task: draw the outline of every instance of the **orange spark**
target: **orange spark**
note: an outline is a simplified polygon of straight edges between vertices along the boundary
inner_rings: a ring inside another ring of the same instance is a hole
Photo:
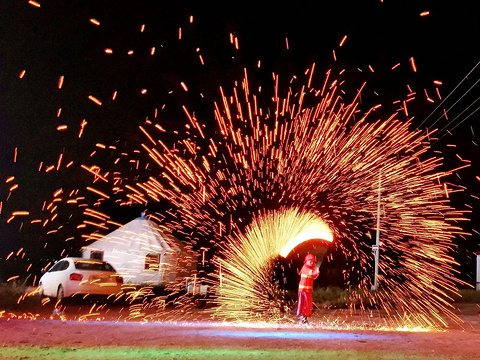
[[[440,92],[438,87],[437,86],[436,91],[437,95],[440,100],[442,99]]]
[[[102,102],[95,97],[91,95],[89,95],[88,98],[93,102],[100,106],[102,105]]]
[[[113,50],[110,48],[106,48],[104,51],[106,52],[104,53],[111,54],[113,53]]]
[[[155,124],[155,129],[156,127],[159,131],[163,132],[167,132],[166,131],[161,125],[157,124]]]
[[[421,18],[422,17],[427,16],[429,15],[429,11],[424,11],[420,13]]]
[[[142,24],[140,29],[140,33],[141,31],[143,33],[145,29],[145,24]]]
[[[37,2],[32,0],[29,0],[28,3],[33,6],[39,8],[41,7],[40,3]]]
[[[87,186],[86,189],[103,197],[107,199],[111,198],[106,194],[94,188],[90,187]]]
[[[63,131],[68,129],[68,126],[66,125],[61,125],[57,126],[56,130],[59,131]]]
[[[58,171],[60,167],[63,157],[63,153],[62,152],[59,156],[57,163],[57,165],[56,170]]]
[[[94,166],[93,166],[90,168],[85,165],[82,164],[81,167],[85,170],[89,172],[95,176],[95,179],[99,178],[104,181],[108,183],[108,180],[99,173],[100,170]],[[95,171],[96,170],[98,171]]]
[[[414,58],[412,56],[409,60],[411,64],[412,68],[414,72],[417,72],[417,69]]]
[[[64,80],[64,76],[62,76],[64,75],[60,76],[58,83],[58,89],[61,89],[63,85]]]
[[[142,89],[141,92],[141,94],[145,95],[146,93],[147,95],[147,89]]]
[[[347,38],[347,35],[344,35],[344,36],[340,42],[339,47],[342,47]]]
[[[185,83],[183,82],[181,82],[181,85],[184,90],[184,91],[188,91],[188,89]]]
[[[84,119],[83,119],[80,125],[81,128],[80,129],[78,136],[78,138],[81,138],[82,135],[85,127],[87,125],[87,121]]]
[[[19,78],[23,78],[25,76],[26,70],[22,70],[19,75]]]
[[[434,103],[434,100],[431,98],[430,97],[428,94],[426,89],[424,89],[424,91],[426,98],[428,102]]]
[[[29,214],[29,212],[27,211],[14,211],[13,213],[12,211],[12,216],[28,216]]]
[[[97,19],[91,18],[89,21],[93,24],[99,26],[100,24],[100,23]]]
[[[142,126],[139,126],[140,129],[147,137],[154,145],[157,145],[155,141],[154,140]]]
[[[403,101],[403,107],[406,117],[408,117],[408,111],[406,101]]]

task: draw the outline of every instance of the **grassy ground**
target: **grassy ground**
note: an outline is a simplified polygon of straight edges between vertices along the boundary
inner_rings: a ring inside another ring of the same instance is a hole
[[[234,348],[162,348],[140,347],[57,347],[41,346],[43,347],[1,347],[0,359],[89,359],[192,359],[206,359],[210,360],[225,359],[282,359],[295,360],[306,359],[331,360],[335,359],[342,360],[368,360],[372,359],[393,360],[466,360],[471,358],[462,356],[452,356],[409,354],[378,352],[369,352],[326,350],[321,351],[313,350],[283,349],[256,349]]]

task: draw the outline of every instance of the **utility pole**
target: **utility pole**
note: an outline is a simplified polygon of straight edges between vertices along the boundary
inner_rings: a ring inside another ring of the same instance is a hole
[[[373,284],[371,289],[375,291],[378,290],[378,281],[377,279],[378,275],[379,253],[381,243],[380,242],[380,221],[381,199],[381,172],[379,175],[378,187],[377,208],[376,234],[376,243],[372,247],[374,254],[374,279]]]

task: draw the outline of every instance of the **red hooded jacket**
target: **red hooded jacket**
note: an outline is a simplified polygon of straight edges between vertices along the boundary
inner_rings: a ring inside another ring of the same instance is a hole
[[[315,266],[311,267],[307,264],[307,260],[309,260],[307,255],[305,262],[301,270],[300,274],[299,291],[302,291],[307,293],[309,292],[313,292],[313,284],[314,280],[318,277],[319,273]],[[314,260],[314,257],[312,256],[312,260]]]

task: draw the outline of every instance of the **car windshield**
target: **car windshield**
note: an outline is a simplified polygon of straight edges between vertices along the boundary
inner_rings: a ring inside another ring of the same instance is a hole
[[[76,269],[81,270],[102,271],[109,271],[113,272],[115,271],[111,265],[105,262],[92,261],[84,260],[74,261],[75,267]]]

